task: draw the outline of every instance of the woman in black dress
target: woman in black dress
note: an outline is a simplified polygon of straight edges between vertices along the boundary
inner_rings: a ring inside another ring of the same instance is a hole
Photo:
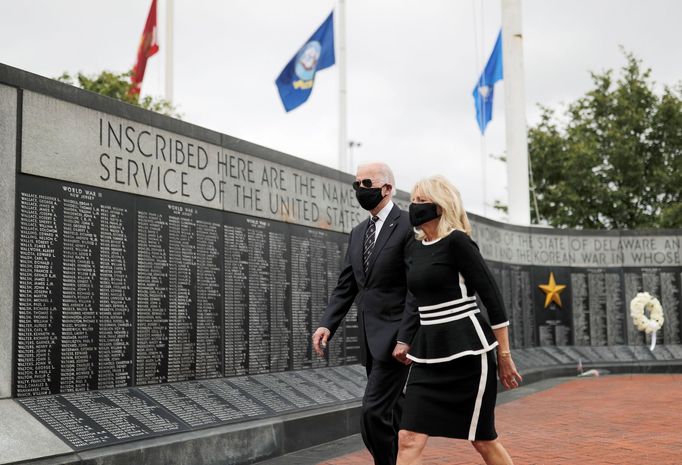
[[[471,228],[456,188],[441,175],[419,181],[411,192],[410,219],[416,231],[416,240],[408,256],[408,288],[417,299],[420,325],[409,349],[397,347],[393,355],[405,364],[413,363],[406,387],[399,443],[398,465],[422,464],[421,454],[429,435],[470,440],[488,465],[509,465],[514,462],[497,438],[494,422],[494,410],[497,392],[496,367],[502,384],[508,389],[516,388],[522,379],[515,367],[509,348],[508,322],[500,292],[476,245],[470,238]],[[485,306],[490,322],[483,318],[476,299],[476,293]]]

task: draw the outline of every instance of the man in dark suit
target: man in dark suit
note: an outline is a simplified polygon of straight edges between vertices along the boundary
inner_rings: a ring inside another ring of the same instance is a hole
[[[376,465],[395,465],[398,447],[398,433],[401,411],[400,398],[408,373],[407,361],[401,364],[397,359],[404,360],[419,322],[413,297],[408,293],[406,283],[406,251],[414,236],[408,213],[393,205],[394,177],[389,167],[381,162],[359,166],[353,186],[359,203],[371,216],[351,230],[345,261],[336,286],[317,329],[312,337],[313,349],[322,357],[328,341],[333,335],[356,299],[358,307],[358,319],[360,334],[361,361],[366,368],[368,379],[362,406],[362,437]]]

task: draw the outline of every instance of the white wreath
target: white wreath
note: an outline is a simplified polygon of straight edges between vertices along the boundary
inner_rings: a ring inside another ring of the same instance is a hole
[[[661,329],[664,322],[663,310],[659,301],[647,292],[640,292],[632,300],[630,304],[630,314],[634,324],[637,329],[652,335],[651,350],[655,349],[656,339],[656,332]],[[649,312],[649,316],[645,316],[645,310]]]

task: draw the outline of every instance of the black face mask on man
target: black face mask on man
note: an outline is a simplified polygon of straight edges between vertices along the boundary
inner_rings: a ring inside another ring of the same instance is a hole
[[[372,188],[360,188],[356,189],[356,197],[360,206],[364,209],[369,211],[377,207],[384,197],[382,194],[382,187]]]
[[[409,212],[410,222],[413,227],[417,227],[425,223],[441,216],[437,210],[437,205],[434,203],[411,203],[409,206]]]

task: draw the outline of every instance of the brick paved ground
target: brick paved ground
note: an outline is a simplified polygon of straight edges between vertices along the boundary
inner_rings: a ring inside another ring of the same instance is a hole
[[[500,439],[513,457],[516,465],[682,465],[682,375],[623,375],[575,379],[552,388],[497,407],[496,412],[496,424]],[[424,464],[472,465],[484,463],[467,441],[431,437],[424,453]],[[320,463],[323,465],[372,465],[369,455],[365,450]]]

